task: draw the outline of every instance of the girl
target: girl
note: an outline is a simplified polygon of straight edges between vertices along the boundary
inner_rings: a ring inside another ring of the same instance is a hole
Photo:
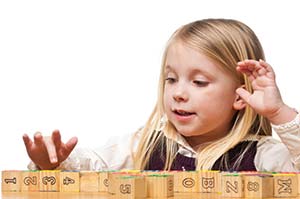
[[[145,126],[133,135],[113,140],[104,147],[96,150],[80,149],[72,151],[77,142],[77,138],[72,138],[66,143],[61,142],[59,130],[54,131],[51,137],[44,137],[39,133],[35,133],[33,142],[25,133],[23,137],[28,154],[32,161],[29,169],[107,170],[111,169],[172,170],[190,170],[215,169],[229,171],[253,170],[268,171],[300,171],[300,123],[299,114],[283,102],[276,84],[274,72],[270,65],[266,63],[262,47],[254,32],[246,25],[236,20],[220,19],[205,19],[182,26],[172,36],[167,44],[163,59],[159,83],[159,91],[157,103]],[[278,134],[282,142],[273,139],[271,125]]]

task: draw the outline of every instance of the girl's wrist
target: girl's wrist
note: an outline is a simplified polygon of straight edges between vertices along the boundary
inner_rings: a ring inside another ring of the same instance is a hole
[[[268,118],[271,123],[271,124],[276,125],[284,124],[287,123],[291,121],[297,116],[298,112],[297,110],[286,105],[283,105],[278,111]]]

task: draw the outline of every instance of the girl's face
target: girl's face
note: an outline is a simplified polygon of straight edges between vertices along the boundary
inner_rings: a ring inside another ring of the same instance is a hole
[[[206,56],[187,46],[180,42],[174,42],[169,48],[166,58],[165,75],[164,108],[169,121],[171,122],[179,133],[184,136],[192,147],[225,136],[231,128],[231,121],[236,111],[233,104],[238,100],[238,95],[234,92],[238,86],[234,81],[230,75],[221,70],[219,66]]]

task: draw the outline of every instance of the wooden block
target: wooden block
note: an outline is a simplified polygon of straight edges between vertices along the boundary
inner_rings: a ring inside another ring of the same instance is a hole
[[[6,171],[2,171],[2,192],[19,192],[21,189],[21,171],[7,170]]]
[[[298,195],[300,195],[300,173],[298,172],[295,174],[297,175],[298,187]]]
[[[240,198],[244,197],[244,190],[243,177],[237,173],[224,173],[226,174],[222,174],[222,195],[223,197],[234,198]]]
[[[99,174],[99,192],[108,192],[109,183],[108,176],[109,172],[105,171],[100,171]]]
[[[80,174],[79,172],[71,171],[61,171],[60,174],[60,188],[61,192],[79,192],[80,188]]]
[[[221,181],[220,172],[215,170],[211,170],[209,171],[199,171],[199,192],[204,193],[220,193],[221,191]]]
[[[288,173],[280,173],[276,174],[273,174],[274,182],[274,197],[296,197],[298,193],[298,180],[296,174],[291,174],[293,173],[288,174]]]
[[[118,183],[118,189],[117,187],[116,197],[119,198],[135,199],[136,198],[146,198],[147,196],[147,191],[145,177],[140,175],[141,176],[121,176],[117,183]]]
[[[40,171],[39,172],[39,187],[40,191],[45,192],[59,192],[60,190],[60,171],[58,170],[42,170]]]
[[[147,197],[172,197],[174,194],[174,176],[172,175],[160,174],[156,174],[158,175],[152,175],[146,176],[147,190]]]
[[[83,192],[98,192],[99,190],[99,177],[98,172],[88,171],[80,171],[80,191]]]
[[[245,176],[244,174],[245,192],[245,198],[272,198],[273,196],[274,191],[273,190],[273,177],[272,175],[260,174],[246,174]]]
[[[127,172],[109,172],[108,175],[108,193],[112,194],[116,194],[117,193],[119,181],[120,177],[127,175],[125,176],[127,176],[130,174]]]
[[[22,171],[21,177],[22,175],[21,184],[21,191],[24,192],[36,192],[40,191],[39,184],[40,186],[40,181],[39,183],[40,178],[39,176],[40,172],[36,170],[34,171]]]
[[[188,192],[186,193],[198,192],[199,190],[199,179],[198,172],[196,171],[179,171],[175,173],[173,173],[174,177],[174,192]]]

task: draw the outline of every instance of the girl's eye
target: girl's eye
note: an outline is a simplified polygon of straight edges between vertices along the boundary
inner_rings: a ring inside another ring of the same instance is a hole
[[[164,80],[168,83],[175,83],[176,81],[176,79],[171,77],[168,77]]]
[[[202,87],[207,85],[209,83],[205,81],[195,80],[192,82],[198,86],[201,86]]]

